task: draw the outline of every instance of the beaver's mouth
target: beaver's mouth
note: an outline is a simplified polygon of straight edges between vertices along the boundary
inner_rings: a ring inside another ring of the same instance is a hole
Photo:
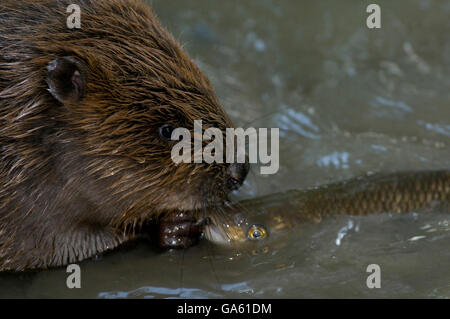
[[[156,209],[161,211],[166,210],[195,211],[194,210],[203,211],[208,210],[211,208],[219,206],[225,206],[225,203],[229,202],[229,196],[231,191],[215,184],[205,183],[200,185],[196,184],[185,185],[186,187],[179,189],[170,188],[159,190],[159,199],[156,203]]]
[[[182,193],[178,194],[171,193],[162,197],[165,199],[158,205],[157,209],[162,211],[165,210],[193,211],[203,211],[211,209],[211,208],[223,205],[227,202],[229,202],[227,193],[220,196],[211,196],[206,198],[200,194],[196,195]]]
[[[158,209],[163,211],[166,210],[192,211],[193,211],[201,208],[202,204],[201,200],[198,198],[194,196],[190,197],[180,197],[176,195],[171,195],[160,205],[159,205]]]

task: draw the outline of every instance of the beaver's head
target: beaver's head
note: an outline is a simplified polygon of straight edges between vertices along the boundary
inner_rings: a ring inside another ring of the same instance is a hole
[[[202,120],[203,128],[215,127],[224,131],[233,125],[220,105],[209,82],[168,32],[163,29],[149,9],[136,1],[80,1],[82,29],[69,30],[66,26],[65,2],[47,1],[49,9],[38,5],[43,23],[22,42],[29,57],[27,77],[32,77],[34,93],[33,101],[24,94],[20,99],[30,105],[34,101],[40,108],[39,116],[33,115],[25,126],[29,135],[36,137],[34,147],[47,162],[46,169],[58,182],[61,192],[66,192],[67,198],[83,198],[103,220],[121,222],[137,221],[152,214],[171,208],[187,210],[222,202],[226,199],[228,193],[242,183],[248,171],[247,166],[242,164],[174,163],[170,156],[174,142],[169,139],[173,128],[183,127],[193,131],[195,120]],[[61,10],[61,16],[53,14],[54,10]]]

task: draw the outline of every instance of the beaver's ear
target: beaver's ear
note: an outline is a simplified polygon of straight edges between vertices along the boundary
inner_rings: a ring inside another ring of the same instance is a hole
[[[48,90],[56,99],[62,103],[66,103],[77,102],[83,97],[86,92],[87,82],[87,75],[86,68],[83,63],[71,57],[60,57],[50,62],[47,67],[47,78]]]

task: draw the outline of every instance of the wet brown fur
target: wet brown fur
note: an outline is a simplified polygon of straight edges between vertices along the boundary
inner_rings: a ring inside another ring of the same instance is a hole
[[[175,165],[170,158],[171,145],[159,139],[158,128],[165,123],[192,129],[193,120],[202,119],[204,128],[211,126],[222,128],[233,126],[220,106],[208,81],[174,39],[159,23],[150,9],[138,0],[80,0],[82,29],[68,30],[66,8],[73,1],[59,0],[1,0],[0,5],[0,270],[19,270],[57,266],[79,261],[112,248],[134,237],[137,227],[151,216],[169,208],[192,209],[223,201],[226,195],[225,184],[226,165],[186,164]],[[88,75],[87,93],[79,103],[61,104],[47,91],[46,68],[50,61],[63,56],[74,57],[85,64]]]

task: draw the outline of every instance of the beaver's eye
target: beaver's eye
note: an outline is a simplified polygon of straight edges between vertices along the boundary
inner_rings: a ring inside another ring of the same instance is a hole
[[[162,139],[166,141],[171,141],[171,136],[174,129],[175,129],[174,126],[173,126],[169,124],[165,124],[159,128],[159,134],[161,138]]]
[[[248,238],[252,240],[260,240],[266,238],[268,233],[265,227],[261,225],[257,225],[255,224],[250,227],[248,231]]]

